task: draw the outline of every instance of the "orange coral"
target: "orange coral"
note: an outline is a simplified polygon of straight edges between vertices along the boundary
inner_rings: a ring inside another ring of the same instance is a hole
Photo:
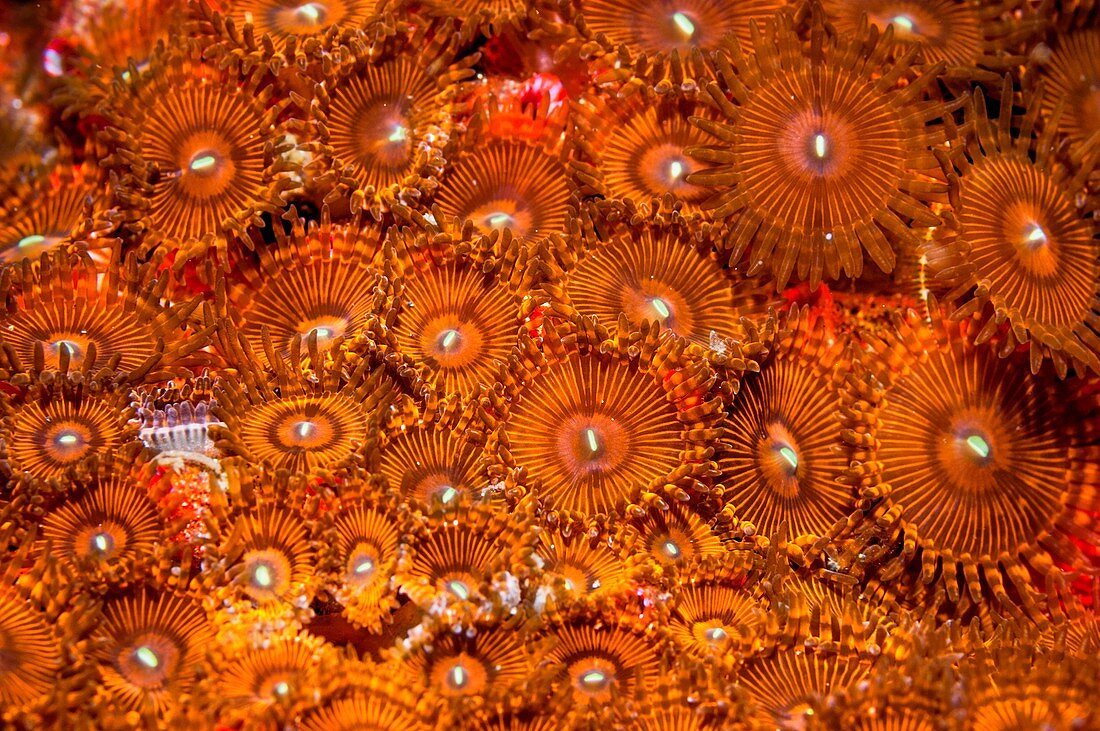
[[[485,0],[51,0],[0,5],[0,728],[581,731],[1082,729],[1097,726],[1100,583],[1100,348],[1097,241],[1097,0],[743,0]]]
[[[480,720],[472,727],[480,731],[550,731],[559,727],[560,719],[546,712],[540,713],[507,712],[496,715],[489,719]]]

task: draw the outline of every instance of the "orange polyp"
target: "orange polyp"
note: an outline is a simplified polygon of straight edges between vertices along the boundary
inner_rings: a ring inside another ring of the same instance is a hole
[[[1100,136],[1100,1],[989,0],[57,0],[0,5],[0,728],[299,729],[306,731],[772,731],[1084,730],[1100,727],[1100,530]]]

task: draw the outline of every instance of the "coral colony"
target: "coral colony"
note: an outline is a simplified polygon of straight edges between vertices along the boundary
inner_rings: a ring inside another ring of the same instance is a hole
[[[2,0],[0,33],[0,727],[15,729],[591,730],[1083,731],[1100,728],[1100,253],[1100,1],[1059,0]]]

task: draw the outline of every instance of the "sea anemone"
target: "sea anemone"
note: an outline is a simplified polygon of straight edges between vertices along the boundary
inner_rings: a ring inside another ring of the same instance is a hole
[[[608,597],[613,597],[630,590],[630,583],[621,548],[608,539],[592,538],[586,535],[549,528],[540,531],[536,554],[541,563],[544,580],[553,584],[557,601],[569,605],[588,601],[597,603]]]
[[[1053,52],[1039,67],[1039,72],[1033,79],[1041,92],[1041,108],[1043,117],[1056,126],[1057,131],[1067,137],[1076,146],[1084,146],[1087,151],[1090,138],[1095,140],[1095,133],[1100,127],[1100,44],[1100,29],[1082,28],[1059,34],[1053,44]]]
[[[912,46],[919,46],[921,59],[926,63],[947,62],[946,79],[960,83],[979,81],[998,84],[1001,74],[1027,64],[1025,39],[1041,30],[1045,17],[1012,1],[986,3],[964,0],[827,0],[823,5],[824,14],[838,35],[852,37],[864,33],[868,24],[884,34],[888,27],[892,29],[892,55],[904,56]]]
[[[864,609],[889,603],[884,597],[873,595],[871,590],[862,591],[862,586],[856,586],[854,577],[835,572],[806,570],[798,570],[784,576],[783,587],[785,598],[791,609],[791,616],[789,624],[793,625],[815,615],[841,616],[853,605]],[[869,588],[876,585],[872,576],[866,583]],[[860,589],[856,600],[856,589]]]
[[[1033,379],[1016,359],[1000,359],[991,349],[975,345],[972,328],[936,318],[929,324],[913,315],[901,322],[892,341],[876,343],[882,381],[887,384],[884,406],[878,416],[879,460],[882,480],[889,485],[885,501],[877,508],[879,525],[892,527],[904,541],[902,551],[882,569],[881,579],[891,582],[911,560],[919,563],[923,583],[941,582],[952,602],[965,590],[976,604],[989,594],[1001,611],[1017,612],[1017,606],[1033,608],[1043,588],[1040,577],[1089,563],[1078,546],[1088,542],[1085,514],[1096,509],[1094,473],[1085,467],[1096,437],[1086,425],[1096,416],[1088,400],[1075,398],[1061,382]]]
[[[124,228],[143,236],[142,251],[163,247],[162,256],[179,249],[175,261],[180,264],[212,247],[224,250],[228,240],[264,223],[261,213],[278,214],[288,192],[297,186],[294,164],[283,154],[289,147],[274,128],[285,104],[263,72],[263,65],[246,70],[234,59],[223,68],[204,62],[202,44],[178,39],[157,49],[145,69],[118,80],[107,108],[109,123],[102,140],[114,150],[103,163],[116,176],[113,191],[126,214]]]
[[[748,660],[738,674],[738,684],[748,693],[755,709],[747,719],[751,729],[778,729],[793,730],[803,728],[825,696],[854,687],[869,674],[871,668],[858,654],[779,649]]]
[[[87,621],[87,600],[79,598],[72,609],[65,607],[66,600],[72,596],[65,589],[55,560],[46,554],[31,562],[29,541],[15,541],[9,525],[0,534],[0,545],[4,545],[4,557],[0,565],[0,709],[0,719],[16,726],[32,727],[45,716],[36,714],[49,709],[58,714],[69,708],[69,701],[62,696],[73,681],[88,682],[80,674],[81,659],[65,655],[84,648],[76,643],[81,622]]]
[[[1028,729],[1039,728],[1055,731],[1070,731],[1084,726],[1093,715],[1083,698],[1075,702],[1054,702],[1047,698],[1027,696],[993,701],[975,709],[971,719],[972,727],[977,731],[1015,731],[1019,729]]]
[[[435,189],[444,164],[443,150],[448,143],[452,124],[451,106],[462,93],[463,81],[473,73],[466,62],[454,63],[454,51],[447,46],[448,34],[438,34],[433,37],[418,37],[375,45],[347,55],[315,88],[308,129],[312,147],[317,151],[317,185],[327,191],[325,200],[333,204],[347,198],[353,212],[366,207],[376,215],[398,199],[414,201]]]
[[[223,15],[232,19],[239,30],[249,29],[257,37],[269,36],[282,42],[291,38],[304,39],[313,36],[321,36],[334,27],[355,31],[364,28],[374,15],[377,0],[312,0],[308,3],[297,0],[231,0],[220,4]]]
[[[863,713],[852,718],[844,727],[857,731],[935,731],[938,727],[938,717],[930,712],[910,708],[894,703],[881,710],[871,714]]]
[[[656,563],[668,571],[701,560],[723,556],[728,551],[725,542],[724,526],[714,526],[703,513],[687,504],[677,502],[664,509],[651,508],[642,515],[632,518],[624,527],[617,540],[629,562],[643,561]]]
[[[905,620],[905,626],[894,630],[895,635],[906,635],[901,644],[907,645],[901,659],[891,657],[878,662],[867,679],[853,686],[848,684],[825,696],[823,702],[816,704],[814,715],[804,717],[805,727],[815,729],[852,728],[861,731],[932,731],[943,727],[944,719],[961,717],[953,686],[956,680],[953,664],[944,651],[954,643],[944,643],[945,632],[930,625],[923,626]],[[914,646],[908,644],[916,639]]]
[[[911,566],[901,572],[893,571],[886,580],[880,574],[883,566],[873,566],[860,585],[860,594],[869,604],[889,616],[905,612],[914,616],[933,617],[940,623],[954,622],[959,626],[972,626],[980,628],[984,632],[993,632],[1003,619],[992,602],[975,602],[968,592],[961,592],[954,600],[948,597],[942,582],[925,583],[917,566]],[[885,568],[893,568],[887,560]],[[835,597],[829,597],[831,604]]]
[[[517,712],[507,711],[495,714],[487,718],[477,720],[471,728],[477,731],[553,731],[560,728],[561,719],[549,709],[542,709],[532,712]]]
[[[1094,613],[1089,613],[1078,599],[1071,602],[1072,610],[1065,616],[1060,617],[1050,628],[1044,636],[1044,640],[1048,640],[1051,646],[1059,648],[1064,647],[1067,654],[1077,658],[1086,658],[1094,656],[1100,651],[1100,616]],[[1087,596],[1094,607],[1096,602],[1096,596]],[[1093,592],[1100,591],[1100,586],[1094,586]]]
[[[75,470],[79,473],[132,440],[134,428],[126,423],[130,414],[128,391],[105,386],[98,380],[83,380],[67,375],[56,378],[49,386],[41,385],[35,387],[19,398],[4,397],[6,415],[0,428],[0,441],[4,446],[0,468],[9,473],[21,473],[35,481],[61,484]]]
[[[539,673],[534,671],[539,659],[537,648],[529,648],[519,633],[507,628],[481,628],[472,636],[455,633],[448,628],[442,629],[438,635],[404,653],[398,666],[398,680],[403,686],[424,688],[424,701],[429,707],[456,726],[466,724],[475,718],[482,717],[491,709],[505,707],[513,709],[530,708],[537,697]]]
[[[441,179],[439,188],[434,197],[434,206],[443,220],[470,221],[477,231],[487,234],[507,228],[518,239],[532,244],[545,241],[550,233],[566,233],[574,202],[563,152],[552,152],[543,147],[519,140],[484,138],[471,134]]]
[[[53,688],[55,677],[61,663],[61,650],[55,634],[46,618],[29,607],[22,598],[5,591],[0,615],[0,650],[5,658],[4,666],[0,673],[0,700],[6,709],[20,707],[48,695]]]
[[[358,484],[354,490],[350,485],[342,489],[342,499],[331,515],[335,536],[329,580],[333,595],[343,608],[343,614],[352,624],[378,632],[384,622],[388,622],[392,612],[398,605],[396,589],[391,581],[398,557],[399,542],[407,529],[402,527],[408,519],[394,500]]]
[[[984,649],[974,658],[962,664],[960,671],[962,681],[970,684],[969,702],[965,710],[968,721],[975,731],[1016,731],[1020,729],[1050,729],[1054,731],[1070,731],[1095,725],[1097,718],[1091,699],[1100,687],[1100,679],[1094,666],[1072,658],[1061,658],[1034,654],[1026,647],[1010,647]]]
[[[693,160],[684,153],[685,148],[705,144],[709,139],[707,134],[688,120],[694,115],[714,120],[715,116],[709,107],[680,95],[670,94],[655,98],[653,94],[640,93],[624,98],[593,94],[584,97],[575,104],[576,143],[583,156],[570,164],[584,193],[604,199],[599,205],[609,217],[621,215],[635,206],[651,210],[670,205],[661,199],[682,204],[678,209],[680,216],[696,219],[699,205],[710,195],[708,189],[686,182],[685,178],[694,171],[710,169],[711,163]]]
[[[670,638],[678,650],[703,659],[733,659],[738,652],[748,654],[766,645],[776,631],[768,627],[772,610],[772,599],[761,582],[766,576],[760,560],[753,551],[736,551],[694,561],[683,566],[680,576],[679,589],[674,595],[669,623]]]
[[[4,353],[0,361],[10,373],[65,367],[90,373],[104,367],[126,370],[131,381],[166,379],[170,366],[204,347],[214,327],[197,332],[189,329],[187,320],[200,303],[200,297],[174,307],[164,297],[167,281],[157,279],[153,265],[139,265],[131,254],[122,262],[117,247],[110,258],[109,273],[105,277],[86,254],[71,257],[63,252],[43,254],[36,269],[25,263],[18,288],[0,329],[0,342]],[[7,290],[13,286],[8,271],[0,280],[0,288]]]
[[[459,254],[469,247],[467,241],[445,246],[433,245],[433,236],[396,237],[392,265],[394,275],[379,302],[379,313],[371,320],[370,333],[377,341],[394,340],[399,351],[420,369],[420,379],[445,394],[470,396],[493,382],[498,362],[506,360],[522,327],[527,327],[535,304],[526,294],[535,275],[526,248],[507,234],[501,238],[499,250]]]
[[[644,506],[667,507],[666,499],[688,499],[687,489],[705,491],[713,466],[704,442],[723,408],[726,395],[714,388],[715,380],[708,365],[685,354],[683,343],[659,340],[654,330],[643,336],[619,330],[615,340],[604,343],[607,332],[591,331],[586,320],[575,323],[582,331],[563,340],[549,320],[543,327],[543,346],[539,350],[526,334],[500,375],[503,382],[497,388],[511,396],[502,426],[495,435],[504,465],[511,470],[507,479],[535,491],[552,517],[578,527],[603,524],[617,517],[644,514]]]
[[[646,322],[659,324],[663,333],[675,335],[703,348],[725,347],[726,340],[735,340],[748,357],[758,356],[756,327],[764,325],[770,305],[776,304],[776,298],[723,267],[708,246],[697,241],[686,227],[676,226],[625,227],[600,245],[593,242],[575,254],[570,253],[563,259],[565,299],[581,314],[596,317],[610,326],[622,313],[633,328]],[[741,319],[746,317],[752,322],[746,325]]]
[[[825,43],[821,32],[811,32],[811,43],[802,54],[788,52],[799,45],[789,15],[779,14],[780,21],[750,54],[717,55],[717,81],[708,83],[706,91],[723,115],[719,122],[697,117],[691,121],[713,139],[711,144],[688,148],[685,154],[716,166],[689,175],[686,182],[715,189],[703,206],[714,220],[727,223],[722,249],[732,264],[748,257],[747,273],[752,277],[769,269],[781,289],[794,274],[815,289],[822,278],[859,277],[863,266],[862,248],[883,271],[893,270],[898,249],[916,249],[921,229],[939,224],[928,203],[946,201],[947,186],[928,176],[937,171],[931,147],[944,139],[937,122],[946,111],[944,104],[922,100],[922,92],[940,76],[944,63],[931,65],[918,72],[909,67],[916,48],[895,62],[884,64],[878,38],[837,38]]]
[[[666,646],[662,641],[617,625],[612,617],[598,614],[590,618],[586,616],[547,626],[543,635],[549,642],[545,657],[548,663],[561,715],[567,714],[574,727],[583,726],[583,720],[602,721],[611,725],[628,715],[635,699],[642,699],[655,692],[660,684]]]
[[[989,120],[980,90],[966,110],[971,136],[953,144],[941,158],[953,188],[951,225],[943,229],[946,246],[955,249],[955,255],[941,262],[940,279],[955,288],[945,299],[964,300],[953,317],[961,319],[980,312],[986,323],[978,338],[982,343],[1001,330],[1001,353],[1012,353],[1018,344],[1029,343],[1032,371],[1037,372],[1044,358],[1051,357],[1059,374],[1064,376],[1071,361],[1078,370],[1100,371],[1100,337],[1096,320],[1100,311],[1100,240],[1095,221],[1079,209],[1074,197],[1083,190],[1091,165],[1078,169],[1065,167],[1050,129],[1037,139],[1031,132],[1038,110],[1034,99],[1018,135],[1012,133],[1013,121],[1009,105],[1002,106],[999,120]],[[1011,87],[1007,80],[1003,96],[1011,97]]]
[[[93,7],[77,4],[67,5],[67,12],[61,21],[59,30],[72,37],[72,56],[64,59],[67,73],[60,79],[63,83],[73,86],[107,86],[116,74],[124,71],[131,63],[140,69],[146,63],[160,40],[167,40],[171,32],[181,33],[186,4],[180,0],[137,0],[123,4],[109,2]],[[86,112],[95,112],[89,106]]]
[[[0,185],[7,189],[13,184],[20,173],[29,171],[39,167],[51,146],[42,117],[32,106],[27,104],[10,84],[0,84],[0,154],[5,163],[0,168]],[[11,47],[8,43],[4,48],[10,52]]]
[[[464,433],[449,420],[426,422],[419,420],[411,424],[404,423],[404,419],[397,419],[371,441],[367,456],[369,469],[381,478],[383,487],[393,491],[411,505],[427,511],[447,508],[462,500],[478,501],[502,497],[491,490],[484,449],[472,435]]]
[[[758,374],[746,379],[726,418],[719,461],[726,512],[752,525],[751,534],[772,536],[785,524],[803,549],[826,537],[834,537],[857,521],[881,491],[874,479],[872,452],[875,442],[873,409],[882,391],[845,345],[827,338],[820,320],[813,321],[806,310],[793,309],[785,322],[779,340]],[[863,460],[858,468],[850,464],[856,459]]]
[[[581,0],[580,9],[587,30],[609,47],[626,46],[632,54],[650,57],[665,57],[674,53],[686,58],[691,50],[697,48],[707,51],[716,50],[730,34],[741,43],[751,47],[752,40],[751,23],[767,24],[785,3],[775,0],[753,0],[749,2],[732,4],[709,0],[663,0],[657,3],[633,2],[625,5],[606,0]]]
[[[303,731],[353,731],[367,726],[378,731],[428,731],[434,727],[421,720],[416,711],[416,699],[408,690],[394,685],[392,680],[378,675],[372,675],[364,682],[357,684],[345,692],[333,695],[317,708],[303,715],[299,724]]]
[[[638,719],[636,727],[640,731],[708,731],[714,729],[737,728],[737,726],[728,726],[729,719],[702,714],[686,705],[657,709]]]
[[[476,40],[479,35],[490,38],[508,30],[523,32],[530,27],[539,27],[548,17],[554,17],[563,10],[568,10],[570,6],[549,0],[457,0],[451,3],[444,0],[390,0],[383,7],[399,18],[412,13],[420,13],[451,33],[451,26],[457,24],[457,40],[464,44]]]
[[[316,519],[318,498],[298,483],[277,481],[273,484],[255,484],[256,493],[233,501],[233,505],[225,505],[226,496],[214,495],[211,504],[212,520],[207,521],[211,532],[204,540],[208,568],[205,579],[211,585],[225,584],[232,595],[244,597],[260,607],[282,602],[303,609],[314,597],[323,579],[315,570],[319,547],[329,545],[324,528]]]
[[[533,558],[535,535],[532,523],[533,506],[529,502],[520,504],[515,513],[503,513],[486,504],[462,504],[428,519],[421,528],[401,542],[404,549],[394,574],[394,582],[402,592],[437,621],[451,624],[484,621],[514,614],[522,598],[522,583],[536,570]]]
[[[913,631],[905,622],[922,620],[937,611],[934,602],[905,606],[900,602],[873,592],[878,577],[874,574],[863,584],[857,577],[866,567],[862,564],[852,567],[837,567],[834,546],[826,550],[825,567],[812,568],[792,566],[790,571],[779,571],[780,581],[773,580],[771,588],[774,607],[778,607],[780,644],[785,647],[796,645],[805,638],[834,638],[837,647],[863,653],[870,659],[889,654],[892,661],[898,656],[912,655]],[[768,552],[776,557],[784,556],[782,543]],[[860,544],[859,548],[871,551],[879,547]],[[957,615],[961,619],[972,619],[970,615]],[[894,677],[884,670],[880,676]],[[768,567],[773,568],[775,564],[769,560]]]
[[[742,721],[748,709],[744,694],[724,680],[699,666],[686,666],[668,671],[667,682],[646,698],[648,708],[635,719],[632,727],[645,731],[706,731],[720,729],[731,731],[743,731],[748,728]],[[685,693],[685,689],[691,687],[693,691]]]
[[[77,242],[84,242],[89,248],[97,249],[110,244],[114,226],[108,219],[108,204],[105,188],[99,179],[99,171],[91,162],[75,167],[66,150],[62,159],[51,166],[41,165],[27,175],[0,186],[0,263],[13,263],[25,259],[37,260],[42,253],[67,249]]]
[[[154,552],[155,545],[166,537],[166,526],[141,480],[141,469],[120,459],[118,464],[102,464],[93,478],[74,491],[68,491],[64,500],[51,507],[41,524],[38,540],[38,551],[48,550],[72,572],[94,581],[100,580],[112,583],[128,583],[138,579]]]
[[[227,377],[218,384],[216,391],[218,405],[211,410],[225,424],[210,427],[218,447],[251,463],[267,465],[274,469],[296,472],[332,471],[354,468],[367,434],[369,422],[388,401],[393,381],[381,366],[371,371],[369,360],[363,360],[349,373],[343,373],[344,351],[338,350],[331,365],[326,365],[316,352],[316,333],[311,334],[310,341],[315,372],[312,376],[302,370],[300,356],[300,337],[295,337],[289,362],[277,356],[266,328],[261,329],[267,360],[275,366],[275,378],[269,378],[257,362],[248,363],[242,351],[238,353],[242,367],[237,377]]]
[[[238,720],[253,723],[260,719],[275,721],[293,717],[314,704],[316,696],[326,680],[321,677],[322,670],[330,668],[335,650],[321,639],[303,632],[292,636],[281,636],[260,647],[239,649],[211,661],[205,692],[198,693],[209,705],[208,714],[223,723],[232,723]]]
[[[214,632],[199,601],[191,596],[146,586],[136,588],[130,592],[113,596],[106,601],[93,631],[94,649],[90,657],[98,668],[102,698],[98,701],[105,708],[125,713],[131,712],[152,723],[178,712],[179,694],[188,692],[214,639]]]
[[[289,355],[291,343],[297,335],[306,341],[315,333],[319,350],[327,350],[339,337],[350,341],[361,332],[375,306],[377,281],[381,267],[384,232],[381,226],[356,213],[347,224],[333,225],[326,206],[322,211],[320,223],[304,221],[293,207],[285,217],[290,223],[289,233],[281,226],[274,226],[275,242],[271,244],[254,243],[254,254],[241,256],[218,290],[216,311],[223,318],[232,318],[237,330],[258,351],[262,346],[262,330],[266,327],[277,350],[283,356]]]

